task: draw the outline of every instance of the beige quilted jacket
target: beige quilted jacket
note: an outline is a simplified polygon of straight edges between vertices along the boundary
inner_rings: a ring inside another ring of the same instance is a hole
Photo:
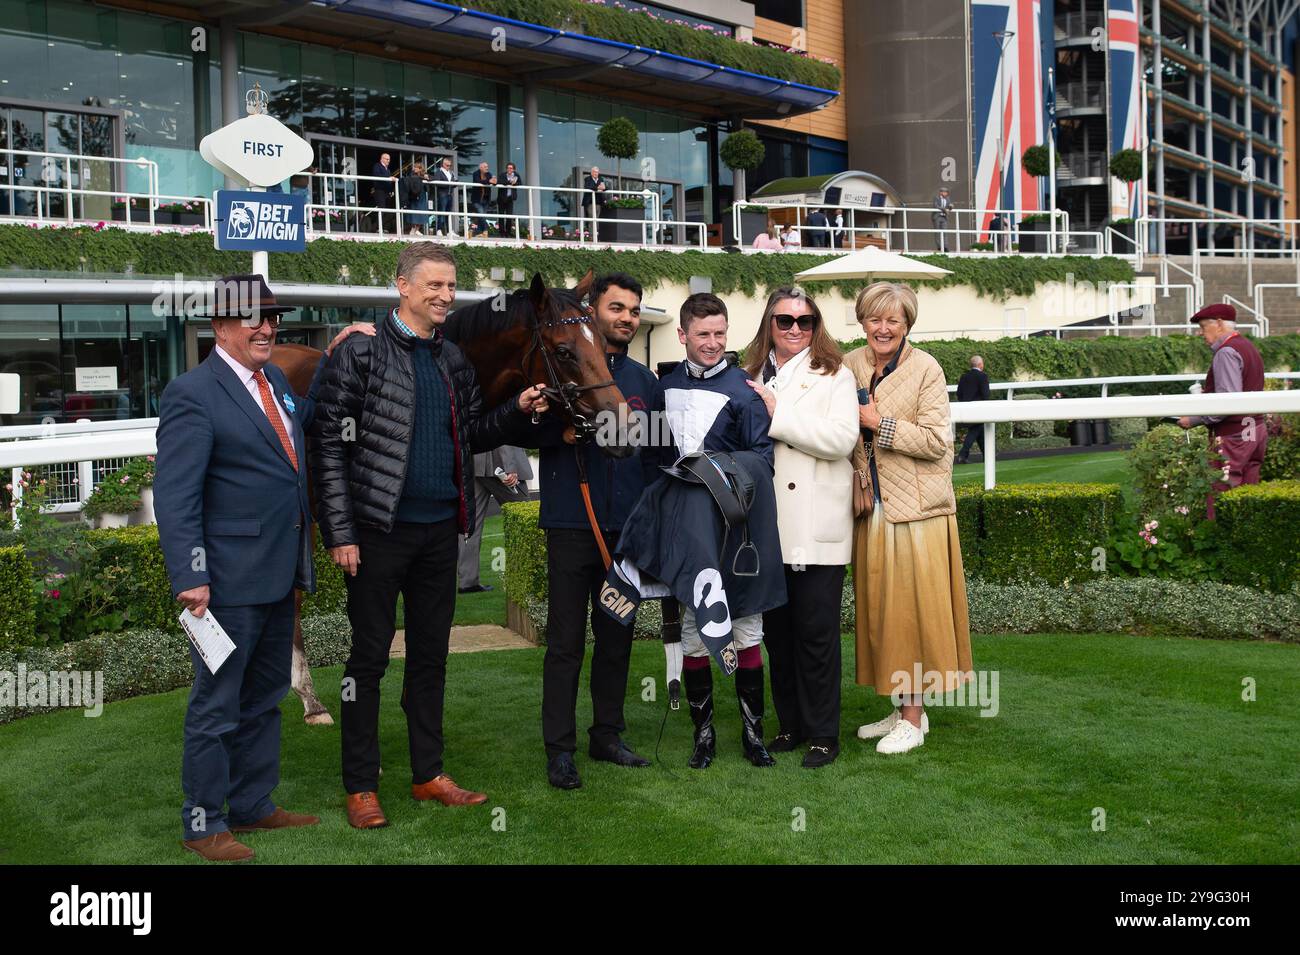
[[[936,359],[904,342],[904,350],[895,369],[876,386],[875,399],[882,421],[876,436],[876,460],[884,518],[893,523],[912,521],[957,512],[951,477],[953,458],[948,396],[943,372]],[[859,388],[869,388],[874,371],[875,356],[868,345],[845,355],[845,364],[853,373]],[[855,461],[855,467],[865,466],[865,462]]]

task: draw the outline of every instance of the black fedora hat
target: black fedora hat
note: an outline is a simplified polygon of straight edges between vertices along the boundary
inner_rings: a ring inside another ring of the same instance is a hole
[[[279,305],[264,277],[259,274],[229,275],[215,280],[213,297],[210,301],[210,308],[195,317],[201,319],[253,319],[262,316],[278,316],[294,310],[292,306]]]

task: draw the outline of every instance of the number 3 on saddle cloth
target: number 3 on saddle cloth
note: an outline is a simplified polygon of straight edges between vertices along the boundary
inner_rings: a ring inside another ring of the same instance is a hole
[[[644,491],[623,527],[601,595],[601,607],[622,624],[630,622],[642,598],[672,596],[693,610],[702,642],[724,672],[731,675],[737,667],[737,655],[732,636],[732,620],[779,607],[787,600],[770,466],[759,453],[744,451],[729,453],[700,451],[684,456],[672,467],[662,469],[672,480],[659,479]]]

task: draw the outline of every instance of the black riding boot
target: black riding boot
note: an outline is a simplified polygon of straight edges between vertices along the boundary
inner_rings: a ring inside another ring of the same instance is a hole
[[[713,722],[714,707],[713,702],[711,668],[684,670],[683,674],[687,697],[694,726],[694,749],[687,766],[700,770],[710,765],[716,753],[716,738]]]
[[[774,766],[776,762],[764,745],[762,720],[764,711],[764,687],[762,667],[747,669],[738,669],[735,673],[736,690],[741,712],[743,729],[742,741],[745,757],[756,767]]]

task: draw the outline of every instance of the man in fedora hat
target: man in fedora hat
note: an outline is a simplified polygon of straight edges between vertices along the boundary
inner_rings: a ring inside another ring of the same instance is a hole
[[[157,437],[155,503],[161,546],[174,595],[196,618],[211,614],[235,646],[215,673],[193,647],[194,682],[185,719],[182,773],[184,847],[210,861],[243,861],[255,855],[233,833],[314,825],[319,818],[286,811],[271,800],[280,772],[280,702],[290,688],[295,588],[314,591],[302,409],[282,372],[269,363],[282,313],[292,310],[279,305],[261,275],[235,275],[217,281],[213,304],[207,311],[217,343],[204,363],[172,380],[162,396]]]
[[[1220,394],[1237,392],[1262,391],[1264,387],[1264,370],[1262,358],[1256,346],[1236,331],[1236,310],[1231,304],[1217,303],[1202,308],[1191,319],[1199,325],[1201,334],[1214,353],[1211,367],[1203,384],[1202,393]],[[1225,463],[1224,481],[1215,483],[1207,505],[1208,517],[1214,519],[1214,500],[1218,493],[1238,485],[1260,483],[1260,469],[1267,446],[1267,430],[1262,416],[1227,415],[1223,416],[1184,416],[1177,421],[1185,430],[1203,424],[1210,428],[1211,448],[1221,455]]]

